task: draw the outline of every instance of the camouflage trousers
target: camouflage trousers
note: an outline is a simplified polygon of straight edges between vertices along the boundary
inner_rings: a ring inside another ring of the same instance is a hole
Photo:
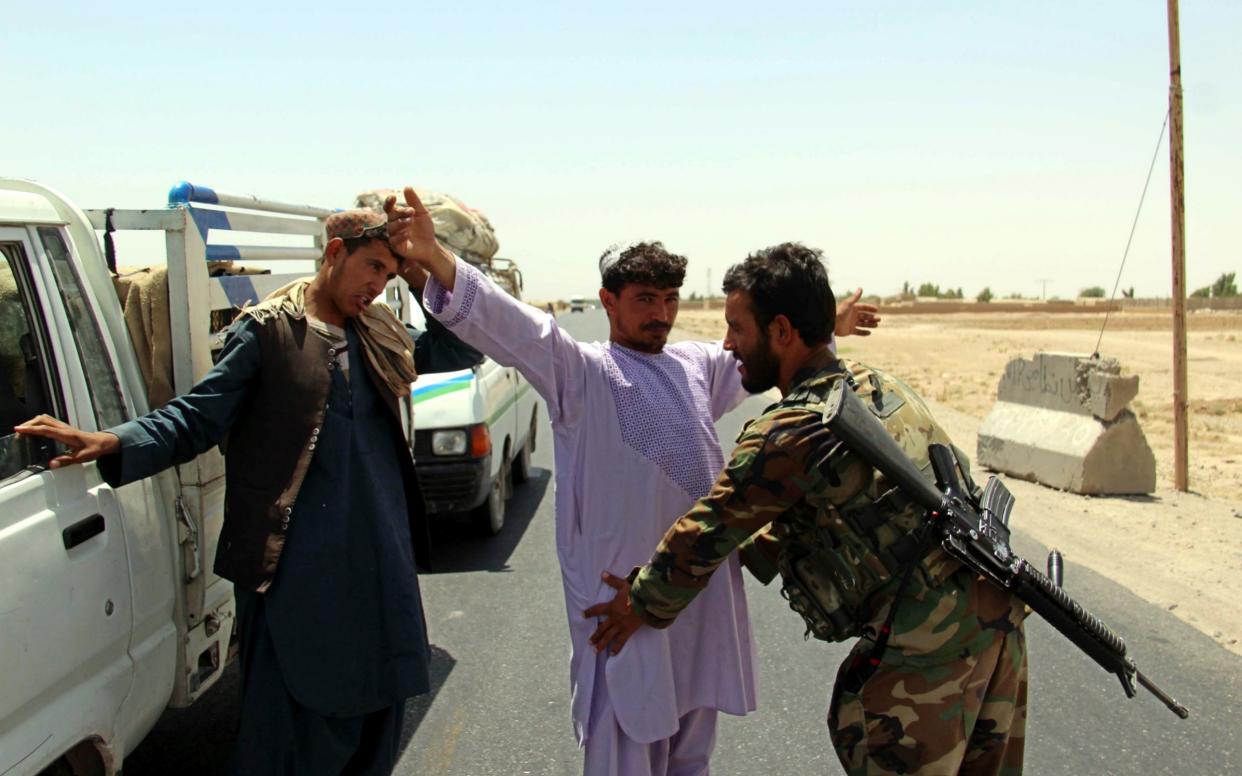
[[[1022,773],[1027,696],[1027,663],[1024,630],[1020,627],[997,629],[992,643],[979,655],[934,666],[880,665],[855,694],[844,688],[843,676],[849,671],[855,655],[869,652],[871,641],[860,642],[839,670],[827,719],[830,736],[844,769],[851,776],[887,776],[891,774],[1002,776]]]

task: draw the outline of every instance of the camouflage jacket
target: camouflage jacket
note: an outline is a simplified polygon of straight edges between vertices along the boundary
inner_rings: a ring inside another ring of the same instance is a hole
[[[899,380],[863,365],[832,362],[815,371],[798,374],[786,398],[744,426],[730,460],[710,492],[669,528],[648,565],[632,574],[631,605],[649,626],[666,627],[707,583],[711,574],[733,550],[741,550],[743,563],[764,585],[789,568],[788,557],[810,529],[829,531],[852,567],[846,573],[872,583],[858,611],[858,632],[843,634],[873,637],[885,620],[900,581],[850,548],[864,546],[854,530],[857,522],[841,518],[852,508],[873,503],[890,490],[883,477],[843,445],[811,440],[811,431],[822,429],[823,400],[834,383],[851,373],[860,391],[879,390],[909,402],[908,422],[903,425],[897,439],[916,462],[925,462],[929,442],[951,443],[917,394]],[[924,547],[897,609],[885,662],[910,665],[935,664],[980,652],[992,641],[992,633],[979,622],[971,592],[975,578],[937,548]],[[902,519],[917,528],[922,513],[906,502],[887,510],[897,519],[885,519],[879,530],[893,531]],[[1016,628],[1024,615],[1015,598],[1008,616]]]

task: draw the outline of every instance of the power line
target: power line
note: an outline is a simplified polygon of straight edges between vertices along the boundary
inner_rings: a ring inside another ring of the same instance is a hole
[[[1106,308],[1106,313],[1092,357],[1098,357],[1103,334],[1111,314],[1111,309],[1122,275],[1149,185],[1169,121],[1170,111],[1166,112],[1151,162],[1125,247],[1116,280]]]

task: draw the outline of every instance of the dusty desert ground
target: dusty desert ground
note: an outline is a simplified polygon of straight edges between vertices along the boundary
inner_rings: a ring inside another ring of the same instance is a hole
[[[1188,375],[1190,401],[1189,494],[1172,489],[1172,339],[1170,317],[1166,311],[1113,312],[1100,347],[1101,356],[1118,358],[1124,373],[1140,376],[1140,392],[1132,406],[1157,459],[1158,492],[1143,498],[1084,497],[1031,483],[1007,480],[1018,501],[1014,522],[1043,544],[1060,548],[1068,558],[1120,583],[1148,601],[1163,606],[1234,653],[1242,655],[1242,610],[1236,596],[1242,581],[1242,312],[1203,311],[1189,314]],[[941,315],[882,314],[882,326],[874,336],[843,338],[840,351],[844,357],[863,361],[900,376],[930,401],[939,419],[963,450],[974,451],[978,427],[995,402],[997,384],[1007,361],[1016,356],[1030,357],[1037,350],[1092,353],[1104,314],[964,313]],[[721,310],[688,309],[687,303],[677,319],[682,335],[713,340],[724,335]]]

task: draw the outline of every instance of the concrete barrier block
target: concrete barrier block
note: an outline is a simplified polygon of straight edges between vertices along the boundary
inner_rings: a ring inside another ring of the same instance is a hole
[[[998,387],[998,401],[978,433],[978,461],[983,467],[1081,494],[1126,494],[1149,493],[1155,490],[1155,460],[1136,418],[1126,407],[1138,391],[1138,376],[1122,376],[1117,361],[1064,353],[1036,353],[1032,359],[1016,358],[1009,363]]]

